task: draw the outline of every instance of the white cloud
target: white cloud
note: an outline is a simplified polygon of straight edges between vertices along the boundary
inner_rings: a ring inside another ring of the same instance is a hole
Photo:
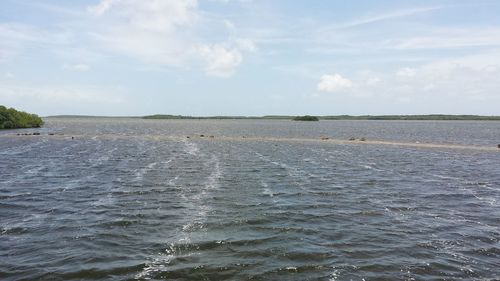
[[[413,36],[409,38],[405,38],[390,40],[386,43],[389,48],[402,49],[404,50],[409,49],[449,49],[488,46],[500,46],[500,28],[496,27],[458,28],[445,28],[429,27],[425,29],[425,34]]]
[[[415,15],[416,14],[424,13],[440,9],[443,7],[437,6],[435,7],[428,7],[408,9],[401,10],[384,13],[367,17],[361,18],[335,26],[334,25],[334,29],[355,27],[361,25],[370,24],[381,21],[397,18]]]
[[[367,85],[372,86],[379,84],[381,81],[381,79],[377,77],[371,77],[367,79],[366,82]]]
[[[192,24],[197,18],[197,0],[150,0],[146,1],[130,0],[103,0],[97,5],[89,8],[90,12],[98,16],[106,15],[118,18],[124,20],[131,26],[139,29],[157,31],[165,31]]]
[[[29,52],[30,56],[35,55],[39,52],[44,52],[50,50],[51,52],[68,46],[70,32],[49,30],[34,26],[20,23],[0,23],[0,62],[9,61],[19,58],[25,53]]]
[[[419,77],[412,86],[416,92],[423,84],[429,93],[438,95],[457,96],[463,99],[467,99],[500,98],[498,90],[500,87],[500,81],[496,78],[500,76],[500,52],[494,52],[477,55],[438,60],[428,64],[424,65],[419,68]]]
[[[239,38],[235,39],[235,44],[240,50],[245,51],[252,52],[256,52],[257,50],[257,48],[254,42],[251,40],[247,38]]]
[[[93,13],[100,16],[101,15],[108,11],[113,4],[117,2],[116,0],[102,0],[100,3],[94,6],[88,7],[89,12]]]
[[[324,74],[323,76],[322,74],[320,81],[317,86],[318,91],[330,92],[334,92],[350,88],[354,85],[353,84],[349,79],[345,78],[338,74],[328,75],[330,74]]]
[[[29,26],[21,24],[0,23],[0,35],[2,39],[5,42],[29,41],[36,41],[41,38],[39,33],[33,28]]]
[[[63,69],[73,70],[74,71],[85,72],[89,70],[90,70],[90,66],[86,64],[80,63],[81,64],[67,65],[63,65]]]
[[[63,30],[50,30],[23,24],[8,24],[0,23],[0,62],[12,60],[29,50],[49,51],[67,61],[83,60],[87,62],[94,62],[121,55],[151,66],[170,67],[190,69],[204,62],[203,68],[208,76],[230,77],[242,62],[244,54],[258,51],[253,40],[240,36],[234,24],[225,19],[211,17],[199,10],[196,0],[101,0],[97,5],[88,7],[88,13],[78,18]],[[77,71],[88,71],[91,67],[87,64],[80,63],[73,65],[64,65],[63,69]],[[221,25],[231,29],[230,36],[224,30],[220,30]]]
[[[396,73],[396,75],[400,77],[414,77],[416,74],[417,73],[415,69],[406,67],[399,69]]]
[[[92,36],[101,46],[114,53],[122,54],[149,64],[178,67],[188,69],[194,63],[201,60],[206,63],[205,70],[206,74],[211,76],[228,77],[234,73],[235,69],[243,61],[243,52],[255,52],[257,48],[251,39],[232,36],[223,41],[206,43],[200,33],[203,29],[212,31],[214,19],[209,19],[198,9],[196,0],[151,0],[147,1],[129,0],[103,0],[97,5],[89,8],[90,12],[98,18],[98,26]],[[217,20],[217,28],[222,24],[231,29],[231,33],[237,33],[234,25],[227,20]]]
[[[184,63],[191,43],[188,36],[194,23],[198,17],[197,4],[195,0],[152,0],[148,1],[126,0],[102,0],[97,6],[92,7],[88,10],[98,17],[96,21],[97,26],[93,27],[92,38],[104,48],[114,53],[123,54],[138,59],[143,62],[171,66],[180,66]]]
[[[421,104],[426,104],[440,111],[461,113],[458,109],[452,110],[459,102],[462,106],[479,101],[490,101],[490,104],[500,103],[500,94],[498,90],[500,86],[500,80],[496,77],[500,77],[500,51],[495,52],[486,52],[482,54],[435,60],[412,68],[405,67],[398,70],[395,76],[392,71],[379,72],[370,76],[362,75],[355,78],[359,80],[363,79],[367,82],[352,89],[351,96],[363,94],[392,102],[413,102]],[[371,77],[379,77],[383,83],[376,82],[376,88],[370,83]],[[463,112],[469,112],[465,107]],[[401,79],[402,77],[412,79]]]
[[[207,65],[205,70],[208,75],[222,77],[228,77],[232,75],[235,69],[242,61],[242,56],[240,52],[236,49],[228,49],[220,45],[206,45],[199,48],[199,52],[201,56],[206,60]]]

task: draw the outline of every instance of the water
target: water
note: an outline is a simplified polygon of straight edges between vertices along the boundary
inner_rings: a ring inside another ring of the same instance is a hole
[[[500,122],[437,122],[339,121],[303,122],[256,120],[151,120],[129,119],[48,119],[44,129],[0,132],[0,279],[91,280],[349,280],[500,280],[500,151],[485,151],[473,149],[482,146],[497,147],[500,135]],[[470,145],[471,149],[404,147],[377,144],[341,143],[302,140],[328,136],[345,139],[352,136],[391,141]],[[15,136],[16,132],[40,131],[42,136]],[[200,134],[216,136],[200,138]]]

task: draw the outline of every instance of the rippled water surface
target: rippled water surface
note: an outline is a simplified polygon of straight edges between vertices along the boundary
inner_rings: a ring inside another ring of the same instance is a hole
[[[93,280],[405,280],[500,280],[500,151],[411,147],[370,144],[345,144],[299,140],[329,135],[336,138],[365,137],[369,139],[495,147],[500,141],[500,122],[429,122],[337,121],[303,122],[258,120],[180,120],[100,119],[47,119],[44,129],[0,132],[0,279]],[[15,136],[16,132],[40,132],[41,136]]]

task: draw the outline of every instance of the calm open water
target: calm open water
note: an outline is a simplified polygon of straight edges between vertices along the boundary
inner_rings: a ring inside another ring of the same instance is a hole
[[[352,136],[380,140],[496,147],[500,140],[500,122],[335,121],[303,122],[259,120],[152,120],[128,119],[47,119],[44,129],[0,132],[0,280],[153,280],[157,279],[178,280],[500,280],[500,151],[411,147],[353,143],[349,144],[296,140],[324,136],[346,139]],[[42,136],[15,136],[17,132],[41,132]],[[198,138],[201,133],[216,138]]]

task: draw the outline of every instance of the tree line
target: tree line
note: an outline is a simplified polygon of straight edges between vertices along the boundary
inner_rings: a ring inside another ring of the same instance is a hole
[[[37,128],[43,125],[43,121],[38,115],[16,110],[13,108],[8,108],[4,106],[0,105],[0,129],[5,129],[28,128]]]

